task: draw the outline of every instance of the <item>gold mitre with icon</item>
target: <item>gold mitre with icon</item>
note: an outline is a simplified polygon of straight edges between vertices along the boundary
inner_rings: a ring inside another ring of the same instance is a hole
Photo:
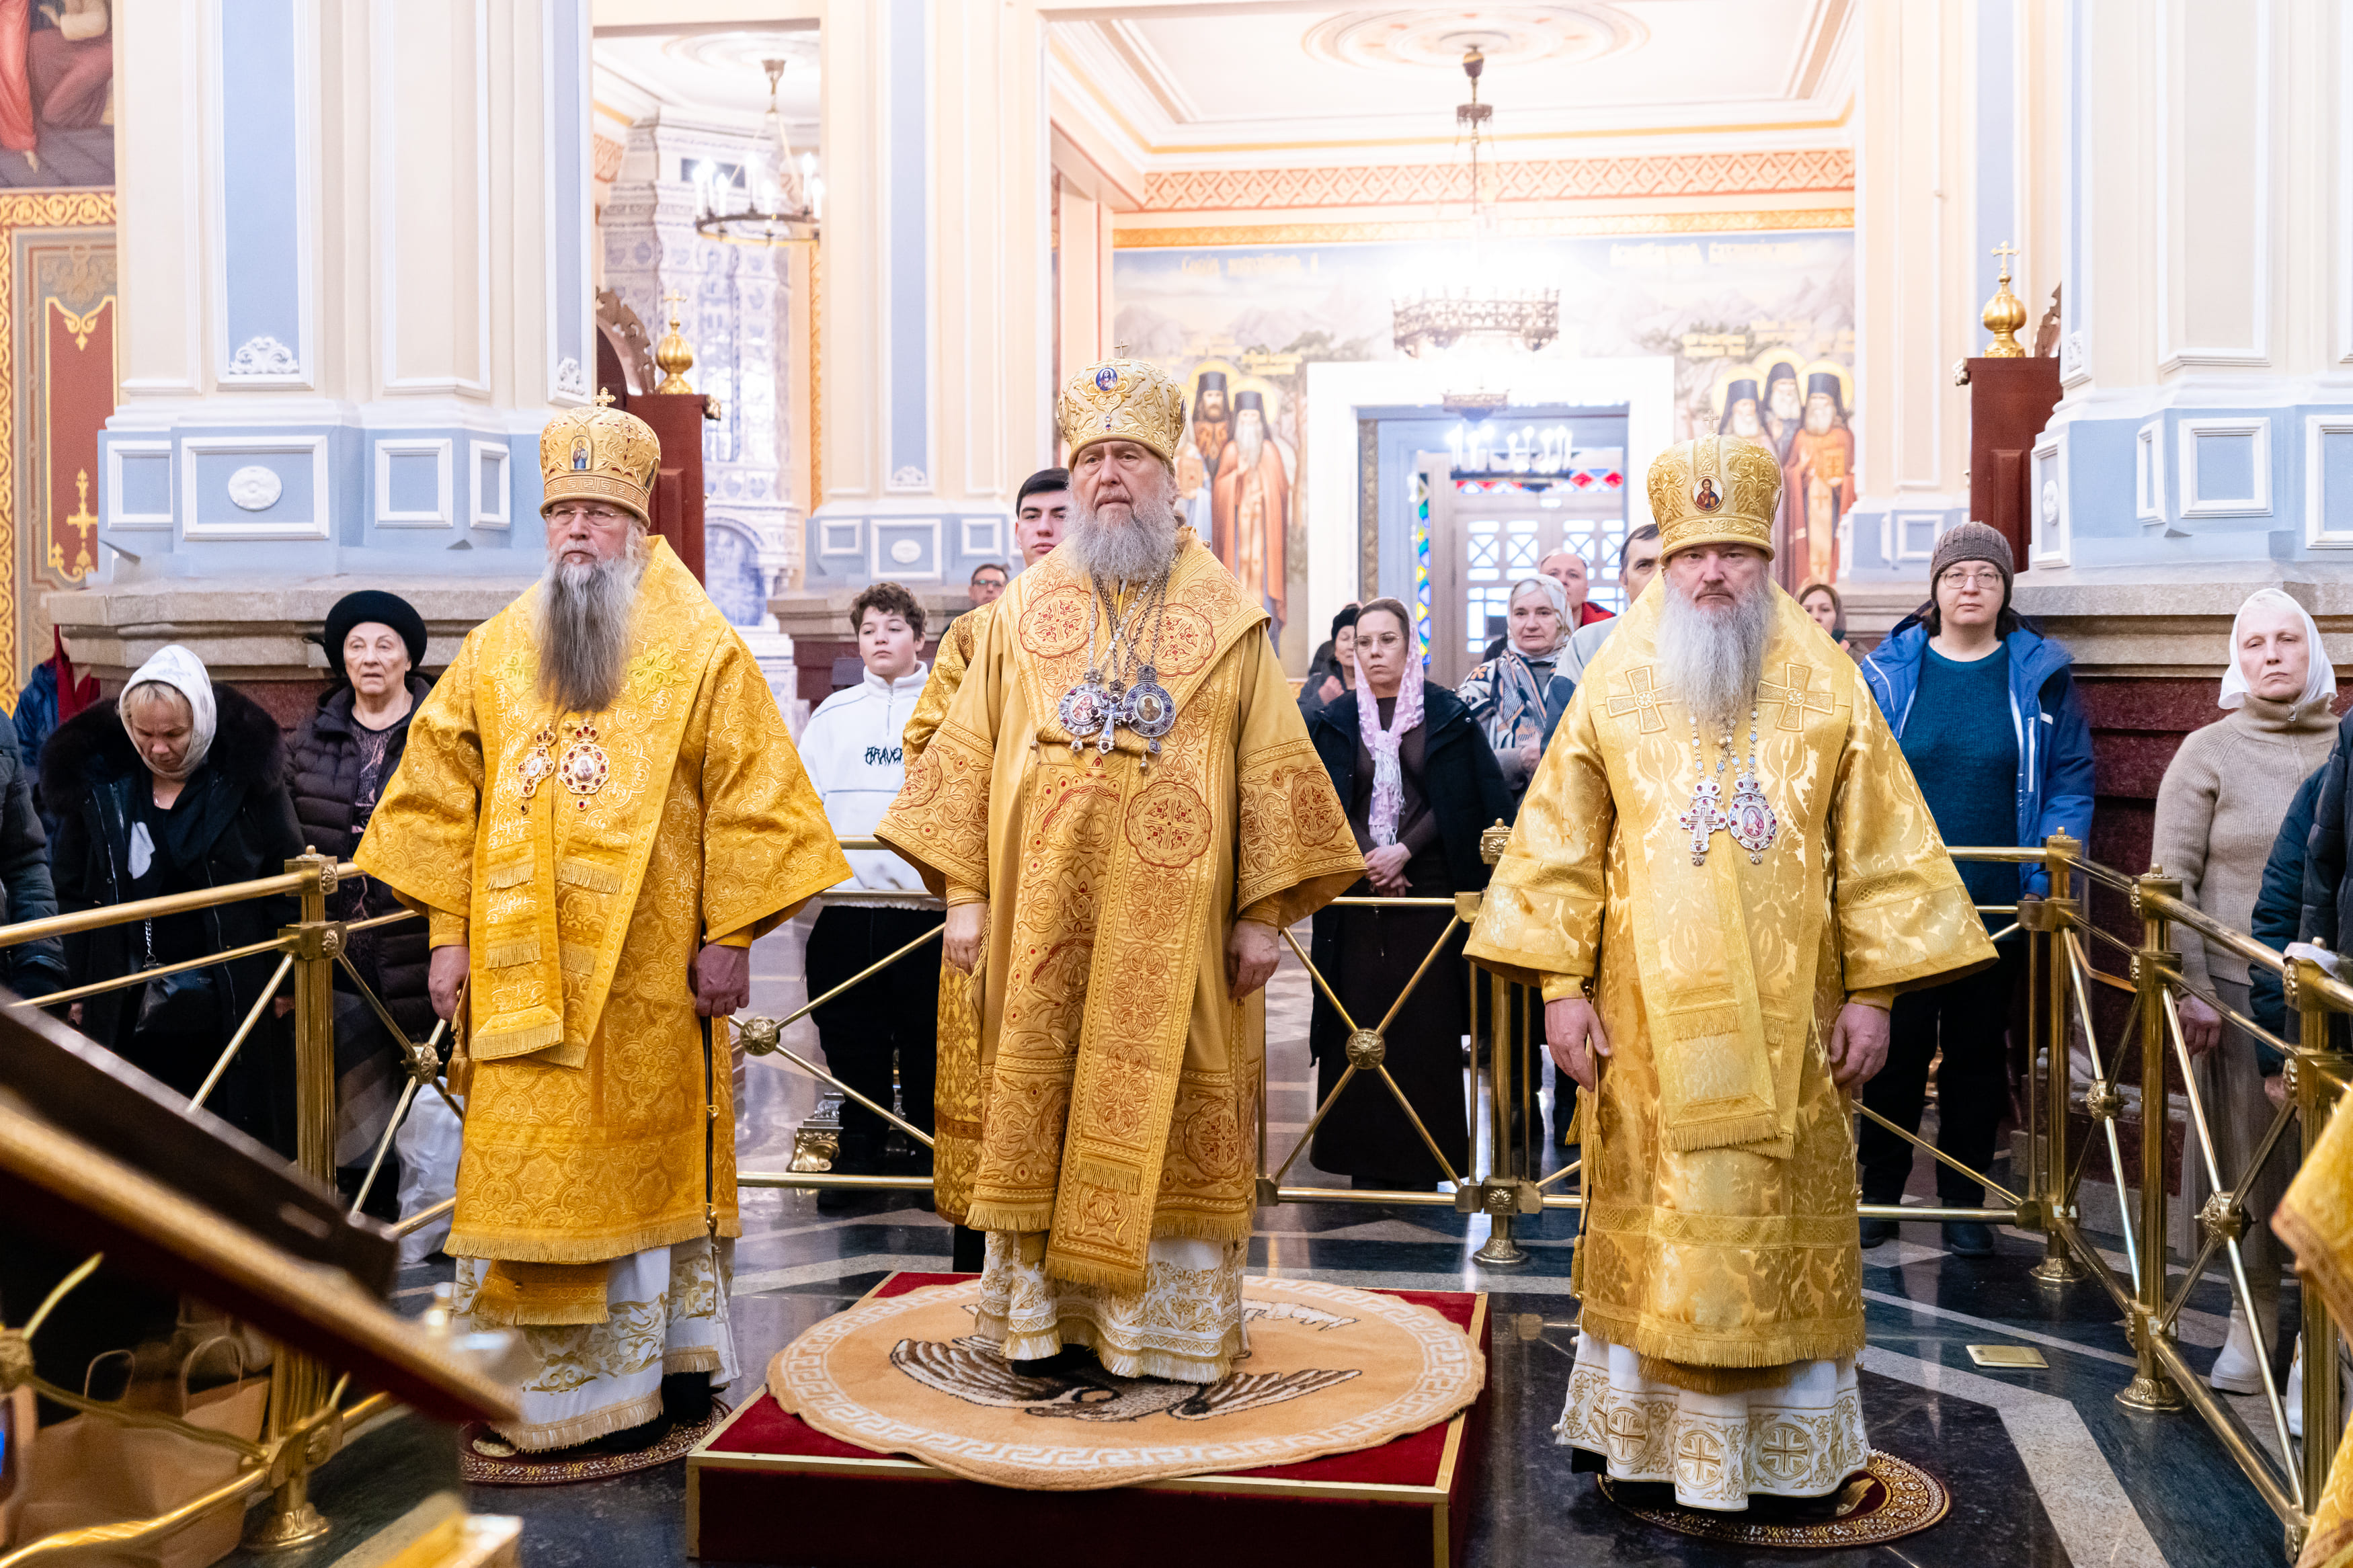
[[[1085,447],[1111,439],[1131,439],[1152,449],[1166,461],[1174,462],[1185,425],[1185,400],[1181,386],[1157,367],[1142,361],[1116,357],[1082,368],[1065,384],[1058,406],[1058,422],[1072,461]]]
[[[1661,559],[1700,544],[1746,544],[1760,550],[1769,558],[1774,554],[1773,526],[1784,475],[1775,453],[1763,444],[1736,436],[1707,435],[1667,447],[1653,460],[1647,477],[1652,519],[1660,529]]]
[[[564,410],[545,426],[540,442],[540,459],[544,489],[542,510],[563,500],[599,499],[624,507],[650,527],[649,497],[661,456],[658,436],[647,423],[619,408],[600,405]]]

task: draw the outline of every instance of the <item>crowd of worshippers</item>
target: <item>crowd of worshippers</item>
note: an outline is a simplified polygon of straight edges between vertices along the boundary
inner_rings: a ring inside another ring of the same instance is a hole
[[[58,647],[0,735],[0,869],[9,922],[269,877],[307,848],[348,860],[402,758],[410,719],[429,690],[424,618],[400,596],[370,590],[337,602],[320,631],[331,682],[292,730],[175,645],[156,652],[113,697],[100,698]],[[1511,588],[1506,625],[1456,691],[1427,683],[1413,611],[1393,597],[1345,606],[1314,657],[1296,700],[1366,862],[1354,895],[1439,900],[1487,885],[1480,833],[1518,812],[1587,667],[1620,619],[1591,601],[1587,563],[1565,550]],[[2062,831],[2088,843],[2094,791],[2092,741],[2065,651],[2011,608],[2014,562],[2000,532],[1970,522],[1945,533],[1933,554],[1930,599],[1864,652],[1830,584],[1806,586],[1799,603],[1837,648],[1856,659],[1947,845],[2031,847]],[[2333,968],[2353,896],[2345,874],[2353,814],[2334,676],[2309,614],[2278,589],[2260,590],[2238,612],[2219,701],[2226,715],[2183,742],[2158,790],[2152,855],[2199,909],[2279,950],[2296,942]],[[1351,1017],[1377,1020],[1421,974],[1386,1033],[1387,1064],[1430,1139],[1386,1092],[1345,1095],[1317,1125],[1310,1163],[1362,1188],[1426,1191],[1443,1178],[1430,1142],[1461,1172],[1470,1168],[1463,1074],[1475,1054],[1460,931],[1442,963],[1420,963],[1449,921],[1442,907],[1328,907],[1314,915],[1312,956]],[[1934,1069],[1937,1147],[1971,1170],[1989,1170],[2024,1068],[2024,941],[2007,909],[2047,888],[2042,869],[1971,860],[1959,870],[2001,957],[1994,966],[1894,999],[1887,1063],[1862,1095],[1890,1123],[1918,1132]],[[800,736],[800,756],[837,836],[871,836],[905,782],[903,734],[926,678],[926,611],[906,588],[886,581],[860,593],[849,612],[864,678],[818,706]],[[271,955],[196,968],[70,1005],[69,1021],[174,1089],[194,1095],[270,978]],[[900,958],[888,984],[854,984],[813,1014],[829,1070],[927,1133],[934,1130],[939,944]],[[266,940],[297,917],[291,899],[246,900],[2,950],[13,990],[35,997]],[[807,932],[807,994],[821,996],[923,936],[943,919],[911,867],[894,852],[849,854],[860,901],[825,903]],[[2224,1170],[2244,1164],[2283,1099],[2280,1055],[2191,994],[2180,1012]],[[335,994],[338,1175],[351,1194],[387,1121],[402,1079],[389,1031],[341,973]],[[294,1040],[282,995],[210,1089],[206,1108],[285,1155],[294,1152]],[[2211,1381],[2233,1394],[2258,1390],[2257,1358],[2276,1356],[2281,1250],[2265,1222],[2293,1171],[2282,1158],[2251,1192],[2245,1237],[2257,1319],[2237,1307]],[[453,1191],[458,1124],[438,1100],[421,1096],[368,1203],[383,1217],[431,1206]],[[427,931],[411,921],[354,934],[352,965],[412,1040],[432,1033]],[[2184,979],[2281,1036],[2292,1032],[2275,976],[2193,936],[2179,942]],[[927,1174],[927,1152],[854,1099],[842,1105],[837,1171]],[[1055,549],[1071,515],[1068,472],[1050,468],[1021,487],[1015,535],[1023,569]],[[1862,1196],[1874,1205],[1901,1203],[1917,1165],[1909,1144],[1870,1121],[1859,1132]],[[1345,1068],[1346,1024],[1319,991],[1309,1032],[1320,1105]],[[1616,549],[1617,586],[1630,606],[1659,574],[1660,530],[1641,526]],[[336,888],[329,915],[354,921],[403,907],[381,881],[361,875]],[[1935,1198],[1944,1207],[1981,1208],[1986,1192],[1971,1175],[1934,1164]],[[1550,1133],[1573,1144],[1577,1085],[1554,1072]],[[1994,1250],[1988,1226],[1944,1221],[1944,1245],[1963,1257]],[[993,563],[972,574],[971,610],[992,604],[1011,575]],[[1866,1248],[1895,1238],[1895,1221],[1863,1220]],[[839,1188],[817,1198],[830,1212],[860,1201]]]

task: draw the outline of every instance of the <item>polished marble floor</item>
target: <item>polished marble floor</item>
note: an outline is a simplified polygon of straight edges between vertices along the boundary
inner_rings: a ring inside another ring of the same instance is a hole
[[[1927,1467],[1951,1487],[1955,1508],[1944,1523],[1887,1547],[1809,1558],[1767,1552],[1763,1563],[2143,1567],[2283,1562],[2281,1530],[2221,1447],[2192,1415],[2134,1415],[2115,1402],[2132,1367],[2113,1305],[2095,1284],[2048,1289],[2029,1279],[2040,1238],[2004,1233],[1993,1258],[1966,1259],[1943,1251],[1938,1226],[1918,1224],[1864,1258],[1870,1343],[1858,1366],[1872,1442]],[[1551,1438],[1571,1363],[1577,1303],[1567,1289],[1575,1215],[1556,1210],[1521,1225],[1528,1262],[1509,1269],[1481,1268],[1471,1257],[1489,1237],[1486,1220],[1439,1208],[1375,1208],[1330,1202],[1268,1211],[1251,1250],[1252,1271],[1356,1284],[1489,1290],[1495,1321],[1493,1429],[1469,1556],[1474,1565],[1725,1563],[1738,1555],[1643,1524],[1605,1502]],[[820,1216],[807,1194],[747,1191],[733,1302],[744,1378],[725,1395],[732,1402],[754,1393],[767,1357],[806,1326],[856,1300],[892,1269],[947,1268],[951,1231],[917,1202],[872,1199],[860,1214]],[[476,1489],[473,1509],[523,1516],[528,1568],[684,1562],[682,1465],[609,1482],[561,1489]],[[1309,982],[1289,957],[1270,990],[1270,1144],[1286,1149],[1311,1115],[1313,1070],[1304,1050]],[[391,1517],[418,1483],[402,1479],[407,1435],[397,1423],[356,1442],[321,1479],[322,1505],[354,1518]],[[815,1091],[793,1070],[761,1060],[744,1068],[741,1146],[745,1168],[781,1167]],[[800,998],[796,947],[787,931],[756,950],[754,1011],[786,1012]],[[2223,1286],[2202,1281],[2181,1320],[2181,1338],[2202,1364],[2221,1345],[2228,1306]],[[1994,1372],[1972,1363],[1969,1344],[2027,1344],[2045,1352],[2047,1369]],[[419,1308],[448,1266],[427,1264],[404,1276],[404,1307]],[[333,1561],[332,1544],[272,1560],[287,1568]],[[778,1520],[776,1565],[793,1565],[790,1520]],[[1924,1163],[1915,1178],[1924,1199],[1934,1185]],[[786,1042],[814,1051],[804,1025]],[[1292,1180],[1331,1181],[1296,1167]]]

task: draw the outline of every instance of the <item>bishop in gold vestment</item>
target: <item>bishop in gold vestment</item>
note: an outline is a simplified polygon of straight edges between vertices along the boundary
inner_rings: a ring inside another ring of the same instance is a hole
[[[1061,399],[1080,521],[1055,552],[1018,578],[976,629],[968,668],[877,834],[916,864],[950,903],[947,960],[956,965],[985,951],[970,1115],[951,1104],[958,1072],[943,1040],[938,1159],[944,1211],[988,1234],[979,1331],[1020,1361],[1086,1347],[1113,1373],[1216,1383],[1243,1347],[1240,1276],[1254,1213],[1253,1170],[1262,1063],[1262,986],[1277,935],[1359,877],[1362,861],[1264,634],[1266,611],[1176,519],[1172,458],[1184,424],[1181,393],[1152,366],[1118,359],[1080,373]]]
[[[1572,1272],[1584,1313],[1559,1437],[1617,1479],[1672,1482],[1685,1506],[1744,1510],[1752,1492],[1806,1499],[1835,1492],[1867,1456],[1852,1359],[1863,1343],[1854,1141],[1846,1090],[1884,1060],[1884,1011],[1894,992],[1993,961],[1994,953],[1894,738],[1851,661],[1766,574],[1781,471],[1769,449],[1735,437],[1705,437],[1662,453],[1649,478],[1666,567],[1592,660],[1532,783],[1467,944],[1472,959],[1544,989],[1551,1051],[1580,1080],[1594,1070],[1561,1026],[1597,1014],[1609,1047],[1582,1114],[1586,1208]],[[1712,657],[1709,602],[1747,616],[1738,654]]]
[[[438,1006],[464,980],[464,1061],[452,1061],[452,1085],[470,1084],[448,1252],[459,1259],[459,1309],[473,1321],[522,1327],[542,1361],[507,1438],[532,1450],[580,1445],[661,1419],[664,1375],[735,1374],[726,1316],[729,1238],[738,1234],[727,1040],[704,1021],[744,1005],[750,942],[849,871],[755,659],[667,545],[645,532],[645,503],[659,452],[651,429],[618,409],[561,415],[543,436],[551,564],[546,580],[472,632],[413,721],[406,752],[354,858],[430,920]]]

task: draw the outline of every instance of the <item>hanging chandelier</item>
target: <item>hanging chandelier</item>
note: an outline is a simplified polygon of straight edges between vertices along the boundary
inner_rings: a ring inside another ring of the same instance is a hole
[[[698,233],[732,242],[775,245],[817,238],[824,191],[814,153],[794,154],[780,110],[779,82],[787,62],[778,58],[762,60],[768,79],[769,101],[759,132],[751,140],[741,164],[731,169],[704,160],[695,167]]]
[[[1393,300],[1393,342],[1399,351],[1411,357],[1449,350],[1467,338],[1516,344],[1535,353],[1556,339],[1559,328],[1558,289],[1499,289],[1473,285],[1458,289],[1428,289],[1414,297]],[[1475,46],[1465,52],[1462,67],[1471,87],[1471,101],[1457,106],[1455,116],[1459,131],[1469,137],[1473,245],[1483,239],[1488,219],[1481,199],[1480,152],[1493,106],[1480,101],[1478,94],[1484,57]]]

